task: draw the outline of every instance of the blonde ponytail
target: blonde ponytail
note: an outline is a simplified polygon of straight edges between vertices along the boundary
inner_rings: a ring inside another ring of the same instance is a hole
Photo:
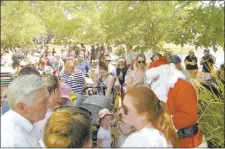
[[[88,141],[91,137],[91,124],[87,118],[83,115],[79,114],[74,114],[66,109],[62,109],[54,112],[53,113],[48,120],[44,130],[44,143],[46,147],[63,148],[69,148],[67,147],[76,148],[83,148],[84,146]]]

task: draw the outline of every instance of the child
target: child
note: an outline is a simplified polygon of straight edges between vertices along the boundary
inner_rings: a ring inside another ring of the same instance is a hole
[[[97,143],[98,141],[97,146],[100,148],[110,148],[112,143],[111,132],[111,124],[114,117],[112,113],[107,109],[103,109],[99,111],[99,121],[100,127],[97,134]]]

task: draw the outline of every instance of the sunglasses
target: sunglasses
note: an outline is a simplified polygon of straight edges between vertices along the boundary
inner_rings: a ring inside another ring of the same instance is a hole
[[[138,61],[139,65],[141,63],[145,64],[145,61]]]
[[[105,60],[106,62],[110,62],[110,60]]]
[[[61,106],[60,106],[54,109],[54,112],[60,109],[70,109],[68,110],[72,111],[73,114],[80,114],[84,116],[88,119],[89,122],[92,122],[92,113],[88,110],[82,107],[76,107],[67,105],[63,105]]]

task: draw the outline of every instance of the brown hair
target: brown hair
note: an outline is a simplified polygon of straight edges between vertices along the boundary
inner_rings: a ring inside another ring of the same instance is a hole
[[[192,53],[193,53],[194,56],[195,54],[193,50],[191,50],[190,49],[189,54]]]
[[[147,111],[147,122],[150,122],[153,127],[157,129],[164,134],[165,138],[166,138],[167,142],[171,142],[174,147],[177,147],[177,143],[178,139],[177,134],[173,126],[170,116],[167,112],[167,105],[162,102],[160,102],[152,90],[148,88],[144,87],[139,87],[129,90],[125,95],[133,98],[133,100],[131,100],[132,104],[135,108],[138,114],[139,113],[141,115],[146,113]]]
[[[108,71],[108,67],[104,61],[100,61],[99,64],[99,69],[105,69],[103,70]]]
[[[45,66],[46,64],[46,60],[42,58],[39,60],[39,66],[40,64]]]
[[[83,148],[86,143],[91,139],[91,123],[88,119],[88,118],[81,114],[74,114],[71,110],[67,108],[63,108],[56,111],[51,115],[46,124],[44,131],[44,143],[46,147],[63,148]]]

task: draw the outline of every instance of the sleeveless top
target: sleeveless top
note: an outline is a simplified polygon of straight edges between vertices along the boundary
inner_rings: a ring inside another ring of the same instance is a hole
[[[107,87],[109,83],[108,80],[109,82],[109,76],[113,76],[110,72],[110,75],[109,73],[105,80],[102,80],[102,76],[99,78],[98,83],[98,87],[102,87],[100,88],[97,89],[98,95],[104,95],[105,96],[106,95]],[[113,99],[113,91],[111,91],[111,94],[109,98],[112,99]],[[114,88],[114,85],[113,86]]]
[[[137,71],[133,70],[131,72],[132,79],[132,83],[136,82],[140,77],[139,78],[136,74],[136,72]],[[146,82],[146,75],[144,75],[144,77],[143,82],[139,83],[138,87],[139,86],[146,87],[148,86]]]

